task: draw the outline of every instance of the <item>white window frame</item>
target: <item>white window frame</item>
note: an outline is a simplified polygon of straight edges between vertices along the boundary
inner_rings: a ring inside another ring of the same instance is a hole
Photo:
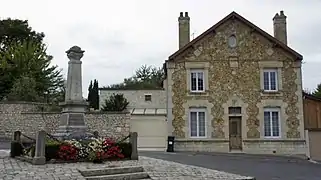
[[[189,79],[190,83],[190,91],[193,92],[205,92],[205,71],[203,70],[198,69],[196,70],[195,68],[194,70],[190,70],[190,75]],[[198,73],[202,73],[203,85],[203,90],[199,90],[198,83]],[[196,90],[192,90],[192,74],[195,73],[196,73]]]
[[[205,108],[191,108],[189,111],[189,137],[192,138],[207,138],[207,113]],[[204,136],[200,136],[199,133],[199,115],[198,113],[200,112],[204,112],[205,116],[205,134]],[[196,112],[197,114],[197,134],[196,136],[192,136],[191,131],[191,114],[192,112]]]
[[[277,92],[279,87],[278,86],[278,70],[276,69],[264,69],[263,72],[263,78],[262,76],[263,84],[263,90],[266,92]],[[271,75],[270,75],[273,71],[275,74],[275,78],[276,88],[275,90],[271,90]],[[268,83],[269,85],[269,89],[265,89],[265,84],[264,73],[267,73],[265,72],[269,73]]]
[[[281,117],[280,112],[281,114],[280,108],[264,108],[263,115],[263,136],[266,138],[280,138],[282,133],[281,130]],[[278,112],[278,120],[279,128],[278,126],[279,134],[278,136],[273,136],[273,132],[272,119],[272,112]],[[270,136],[266,136],[265,133],[265,119],[264,114],[265,112],[269,112],[270,114],[270,130],[271,134]]]

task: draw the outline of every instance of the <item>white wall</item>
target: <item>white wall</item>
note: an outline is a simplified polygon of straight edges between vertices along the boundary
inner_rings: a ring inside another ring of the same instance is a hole
[[[125,98],[130,102],[128,107],[129,109],[134,108],[166,108],[166,94],[165,90],[104,90],[102,89],[98,92],[100,92],[99,103],[100,109],[104,104],[106,99],[110,97],[113,93],[117,94],[124,94]],[[145,101],[145,94],[151,94],[153,100],[149,101]]]

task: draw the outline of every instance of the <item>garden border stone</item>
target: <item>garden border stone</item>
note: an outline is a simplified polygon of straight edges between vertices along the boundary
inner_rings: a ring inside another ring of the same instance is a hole
[[[45,153],[46,147],[46,137],[47,133],[43,130],[42,130],[37,133],[35,150],[34,155],[34,157],[24,156],[26,155],[16,156],[15,158],[21,161],[27,162],[32,164],[35,165],[54,164],[63,163],[68,163],[87,162],[91,162],[93,161],[88,161],[84,159],[73,160],[67,161],[56,159],[52,159],[48,161],[46,161]],[[131,156],[127,158],[121,159],[112,159],[109,161],[121,161],[134,160],[138,160],[137,138],[138,136],[137,132],[131,132],[129,136],[129,142],[131,145]],[[21,141],[21,132],[16,130],[13,134],[13,142]],[[98,136],[98,132],[94,132],[96,133],[94,134]]]

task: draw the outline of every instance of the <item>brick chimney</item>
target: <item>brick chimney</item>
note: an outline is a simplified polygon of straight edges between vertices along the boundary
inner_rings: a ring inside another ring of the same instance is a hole
[[[190,42],[190,17],[188,16],[188,12],[184,12],[186,13],[184,15],[183,12],[180,12],[180,15],[178,19],[179,25],[179,49],[186,45],[186,44]]]
[[[278,13],[277,12],[273,19],[274,31],[274,37],[280,41],[287,45],[287,31],[286,18],[287,18],[284,13],[284,11],[280,11],[280,14]]]

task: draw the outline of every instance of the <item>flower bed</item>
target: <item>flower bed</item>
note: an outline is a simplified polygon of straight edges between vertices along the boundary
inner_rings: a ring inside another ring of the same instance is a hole
[[[46,161],[51,161],[53,160],[57,162],[77,162],[81,161],[82,162],[86,161],[95,162],[99,163],[108,160],[117,160],[130,159],[131,153],[132,151],[130,143],[121,142],[117,142],[109,138],[90,138],[92,139],[87,139],[76,141],[78,140],[70,140],[60,141],[51,139],[47,139],[46,142],[45,153]],[[31,145],[31,147],[24,149],[23,152],[24,156],[34,157],[35,151],[35,147]]]

